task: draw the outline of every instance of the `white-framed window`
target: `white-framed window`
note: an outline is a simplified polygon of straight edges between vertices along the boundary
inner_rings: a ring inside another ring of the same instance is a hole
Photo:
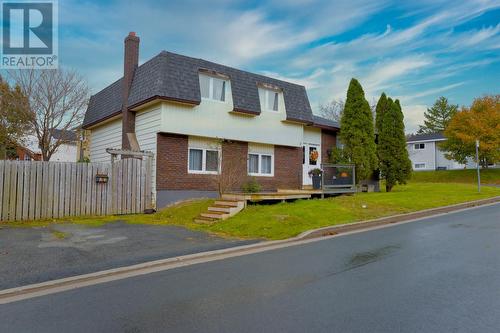
[[[252,176],[267,176],[272,177],[274,174],[274,158],[272,154],[248,153],[248,174]]]
[[[227,81],[222,78],[203,74],[200,73],[199,76],[201,97],[204,99],[212,100],[216,101],[225,102],[226,100]]]
[[[415,163],[414,165],[414,169],[425,169],[426,165],[425,163]]]
[[[414,144],[414,150],[421,150],[425,149],[425,143],[418,143]]]
[[[279,92],[275,90],[263,88],[259,88],[259,96],[261,105],[261,109],[267,111],[278,112],[279,108]]]
[[[218,174],[220,170],[220,165],[219,161],[220,151],[216,149],[196,148],[188,148],[188,173],[209,174]]]

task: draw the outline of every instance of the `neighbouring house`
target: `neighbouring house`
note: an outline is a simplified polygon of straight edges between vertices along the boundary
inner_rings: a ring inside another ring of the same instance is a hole
[[[107,162],[111,159],[105,148],[123,148],[128,150],[131,146],[127,134],[134,136],[141,150],[153,152],[155,157],[153,163],[153,186],[157,207],[162,207],[173,202],[190,198],[217,196],[217,175],[230,169],[236,174],[237,181],[232,186],[231,191],[241,191],[242,186],[254,177],[264,191],[275,191],[279,189],[299,189],[313,184],[307,172],[327,161],[329,150],[336,145],[336,135],[340,126],[335,122],[313,115],[305,88],[302,86],[199,59],[163,51],[138,67],[139,39],[134,32],[125,37],[124,76],[91,97],[82,127],[90,132],[90,161],[95,162]]]
[[[67,130],[53,129],[51,133],[51,140],[61,140],[61,144],[56,150],[51,157],[49,161],[68,162],[75,162],[79,160],[79,157],[77,151],[77,145],[80,140],[77,132],[73,130]]]
[[[38,161],[42,160],[42,158],[41,153],[35,152],[28,148],[22,145],[18,145],[14,147],[13,146],[10,150],[9,148],[7,154],[7,159],[11,160],[28,161]]]
[[[49,161],[60,162],[75,162],[79,160],[77,149],[80,139],[78,132],[73,130],[69,130],[53,129],[51,132],[51,140],[61,140],[61,143],[54,153],[53,153]],[[34,135],[28,135],[25,139],[27,149],[40,156],[40,160],[42,160],[42,154],[38,144],[38,138]]]
[[[407,147],[410,159],[412,162],[413,170],[417,171],[432,170],[450,170],[457,169],[474,168],[476,163],[470,158],[465,165],[446,158],[446,152],[440,149],[439,143],[446,140],[442,132],[437,133],[412,135],[407,138]]]

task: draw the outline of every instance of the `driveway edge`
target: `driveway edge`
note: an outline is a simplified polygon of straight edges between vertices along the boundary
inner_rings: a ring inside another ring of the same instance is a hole
[[[386,226],[415,221],[434,216],[500,202],[500,196],[491,198],[485,199],[447,206],[424,210],[411,213],[397,215],[343,225],[325,227],[304,232],[295,237],[283,240],[262,242],[258,243],[211,251],[197,253],[164,259],[91,273],[8,289],[0,290],[0,305],[21,300],[50,294],[117,280],[151,273],[186,266],[240,256],[297,245],[305,244],[317,241]]]

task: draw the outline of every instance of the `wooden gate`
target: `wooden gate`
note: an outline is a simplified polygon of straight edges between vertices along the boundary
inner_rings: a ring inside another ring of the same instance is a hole
[[[141,213],[146,209],[152,208],[151,173],[151,158],[142,159],[128,158],[107,163],[79,163],[57,162],[23,161],[0,161],[0,221],[47,219],[74,216],[125,214]]]

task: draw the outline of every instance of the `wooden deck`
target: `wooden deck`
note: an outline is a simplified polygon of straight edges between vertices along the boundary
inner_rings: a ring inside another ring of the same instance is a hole
[[[228,193],[223,195],[221,199],[228,200],[235,200],[255,202],[262,201],[281,201],[301,199],[309,199],[315,196],[319,196],[323,197],[326,195],[338,194],[353,193],[357,191],[352,188],[330,188],[328,189],[321,190],[307,189],[295,189],[297,190],[280,189],[276,192],[264,192],[248,194],[240,193]]]

